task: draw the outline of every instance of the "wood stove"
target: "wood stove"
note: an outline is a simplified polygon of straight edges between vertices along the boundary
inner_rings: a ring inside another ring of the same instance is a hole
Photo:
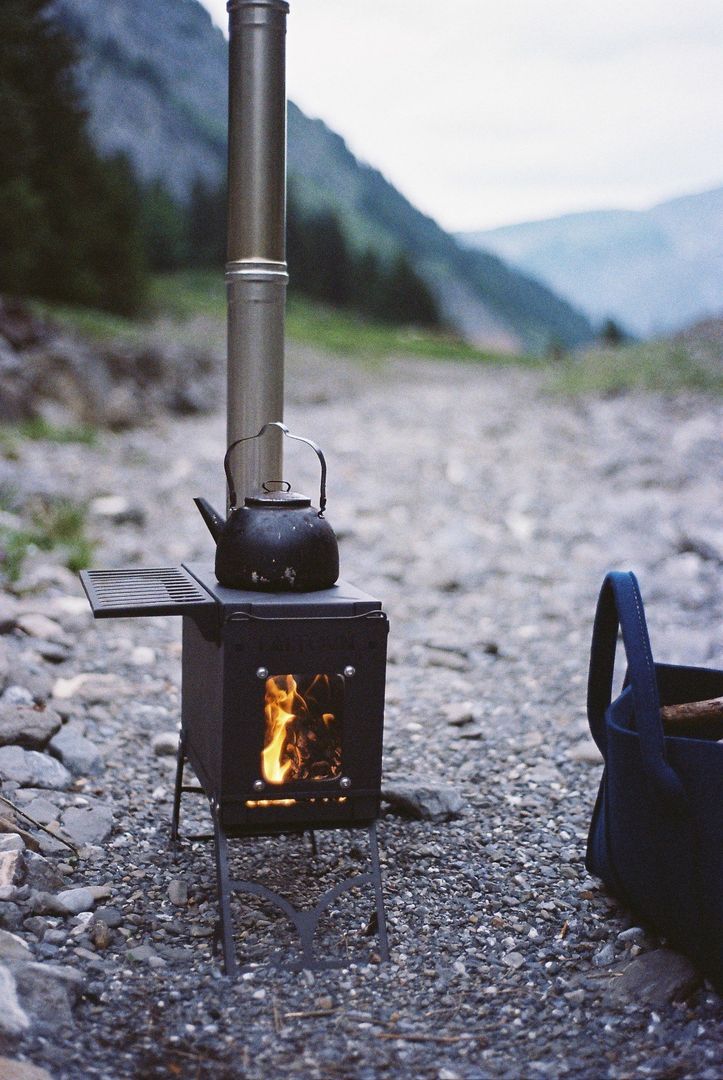
[[[314,960],[312,941],[319,918],[342,893],[358,887],[372,887],[381,960],[388,955],[375,824],[379,812],[387,622],[378,600],[336,579],[338,567],[307,566],[303,559],[273,567],[276,553],[249,548],[221,558],[221,545],[245,530],[225,529],[219,515],[201,499],[195,500],[212,532],[219,531],[216,572],[231,588],[221,585],[209,566],[186,565],[153,569],[91,570],[80,575],[96,618],[176,613],[183,616],[183,682],[182,713],[171,838],[178,841],[182,794],[191,791],[207,796],[213,820],[222,949],[227,973],[236,971],[229,894],[242,890],[272,902],[286,914],[300,934],[302,967],[331,966]],[[282,505],[291,511],[290,529],[318,536],[318,558],[333,554],[324,512],[326,464],[318,446],[300,437],[317,451],[321,465],[320,505],[316,512],[305,497],[268,489],[282,475],[283,395],[284,313],[287,277],[285,238],[286,166],[285,40],[288,0],[229,0],[229,176],[227,286],[228,293],[227,472],[230,511],[240,526],[251,504],[275,521]],[[371,870],[336,883],[311,910],[301,911],[258,882],[231,879],[228,866],[228,838],[309,831],[315,854],[315,829],[367,828]],[[185,762],[191,763],[199,784],[184,784]],[[253,584],[280,591],[244,591]],[[231,472],[230,453],[239,450]],[[243,584],[233,575],[243,570]]]
[[[303,967],[333,966],[334,961],[315,959],[312,940],[320,915],[344,890],[370,885],[374,894],[373,922],[378,930],[380,959],[389,958],[375,825],[380,805],[384,698],[388,621],[379,601],[343,581],[328,589],[307,593],[265,593],[230,589],[220,586],[209,566],[190,564],[174,568],[82,571],[81,578],[96,618],[183,615],[182,712],[171,834],[173,843],[178,841],[182,794],[189,791],[207,796],[213,821],[219,907],[219,935],[227,974],[237,971],[230,912],[230,895],[234,890],[255,893],[279,907],[299,931]],[[369,837],[370,872],[342,880],[309,911],[296,910],[287,899],[254,882],[231,879],[228,866],[228,839],[308,831],[315,854],[317,829],[367,829]],[[200,784],[184,785],[184,765],[189,761]]]

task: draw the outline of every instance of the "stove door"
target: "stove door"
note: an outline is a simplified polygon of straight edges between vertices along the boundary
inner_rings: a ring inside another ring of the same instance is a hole
[[[381,778],[384,693],[388,620],[378,611],[354,617],[272,619],[236,614],[224,627],[225,655],[222,773],[222,801],[245,806],[247,810],[289,807],[307,807],[332,804],[346,807],[341,816],[347,816],[356,800],[373,796],[378,800]]]

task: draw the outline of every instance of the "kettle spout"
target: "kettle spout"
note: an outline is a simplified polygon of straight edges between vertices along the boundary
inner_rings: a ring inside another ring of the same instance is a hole
[[[218,542],[226,522],[211,505],[203,497],[195,497],[194,501],[210,532],[215,541]]]

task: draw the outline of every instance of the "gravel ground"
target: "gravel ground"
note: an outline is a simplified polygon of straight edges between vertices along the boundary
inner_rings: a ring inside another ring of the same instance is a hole
[[[65,792],[5,782],[4,794],[40,817],[44,798],[70,834],[80,818],[88,827],[80,861],[50,840],[43,850],[66,888],[105,886],[76,916],[26,914],[27,892],[5,893],[5,924],[41,963],[71,967],[84,980],[72,1012],[37,994],[26,1030],[5,1036],[5,1055],[33,1063],[56,1079],[136,1077],[365,1078],[600,1077],[720,1078],[721,1000],[683,961],[641,928],[583,869],[585,838],[601,770],[584,714],[587,657],[596,595],[607,568],[633,568],[641,580],[656,656],[669,662],[721,663],[723,524],[720,502],[721,406],[696,396],[560,400],[544,393],[543,373],[400,360],[381,367],[332,362],[297,349],[289,359],[287,423],[322,444],[329,462],[329,519],[340,535],[343,576],[383,600],[391,622],[384,760],[385,784],[435,789],[451,820],[413,820],[387,805],[378,824],[392,962],[369,963],[368,902],[350,896],[321,929],[323,950],[349,957],[349,967],[313,975],[254,966],[234,983],[222,976],[211,948],[215,909],[212,854],[208,845],[185,843],[175,857],[167,851],[174,761],[157,735],[176,730],[180,703],[180,619],[164,618],[93,623],[74,578],[39,555],[29,562],[18,595],[0,594],[7,687],[0,706],[47,699],[75,740],[66,756],[76,778]],[[0,482],[28,494],[51,491],[90,500],[116,494],[122,503],[95,502],[90,525],[99,542],[95,565],[158,565],[213,559],[211,541],[190,500],[199,493],[222,505],[224,419],[219,415],[102,437],[95,447],[23,442],[17,460],[0,462]],[[298,837],[235,842],[233,864],[239,876],[257,874],[305,905],[328,883],[364,864],[365,838],[327,832],[314,861]],[[253,963],[287,944],[287,929],[269,911],[236,904],[239,951]],[[287,475],[297,489],[314,493],[314,455],[297,447],[287,455]]]

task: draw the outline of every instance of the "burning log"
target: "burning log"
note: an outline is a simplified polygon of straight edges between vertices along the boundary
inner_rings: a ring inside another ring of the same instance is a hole
[[[670,735],[712,739],[717,740],[723,738],[723,696],[712,699],[662,706],[661,713],[665,733]]]

